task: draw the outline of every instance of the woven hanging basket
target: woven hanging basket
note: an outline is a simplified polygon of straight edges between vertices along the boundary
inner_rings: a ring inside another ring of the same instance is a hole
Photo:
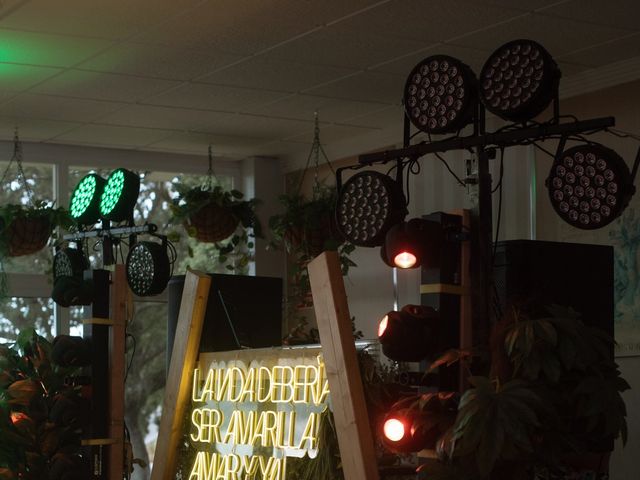
[[[190,231],[195,230],[195,238],[202,242],[209,243],[213,243],[224,240],[233,234],[239,224],[239,220],[229,209],[213,203],[208,203],[191,215],[185,223],[185,227]]]
[[[317,256],[325,250],[326,241],[336,241],[341,243],[341,237],[337,229],[335,220],[333,214],[327,214],[320,220],[319,225],[315,228],[291,228],[285,234],[287,242],[291,245],[293,250],[297,250],[302,249],[302,244],[306,245],[306,253],[309,257],[313,258]]]
[[[52,231],[52,227],[48,218],[44,217],[32,217],[28,218],[17,218],[13,220],[7,228],[6,236],[8,245],[8,255],[14,257],[28,255],[35,253],[41,250],[46,246]]]

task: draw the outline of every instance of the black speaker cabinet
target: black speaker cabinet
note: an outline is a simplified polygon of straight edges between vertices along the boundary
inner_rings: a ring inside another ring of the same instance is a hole
[[[282,279],[278,278],[215,274],[210,274],[212,279],[199,351],[207,352],[235,350],[243,348],[263,348],[282,345],[282,324],[283,294]],[[168,325],[167,372],[174,340],[185,278],[184,276],[173,276],[168,285]]]
[[[494,273],[498,296],[503,309],[510,304],[524,302],[541,309],[554,304],[571,307],[581,314],[581,318],[586,324],[599,327],[612,336],[614,332],[614,278],[613,247],[596,245],[525,240],[503,241],[497,244]]]

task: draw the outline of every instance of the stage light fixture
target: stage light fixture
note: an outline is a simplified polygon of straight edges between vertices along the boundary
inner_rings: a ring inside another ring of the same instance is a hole
[[[528,39],[518,39],[510,42],[498,48],[489,58],[481,70],[480,79],[480,98],[487,110],[504,119],[517,122],[529,120],[541,113],[557,95],[561,73],[556,63],[546,49],[536,42]]]
[[[81,250],[68,247],[58,250],[54,256],[53,267],[53,273],[54,281],[59,278],[65,276],[70,277],[74,277],[82,279],[84,270],[86,270],[90,268],[89,262]]]
[[[143,241],[135,244],[129,251],[126,262],[126,267],[127,281],[129,286],[134,293],[139,296],[151,296],[159,294],[165,289],[170,277],[171,271],[170,261],[167,252],[167,245],[147,241]]]
[[[400,312],[394,311],[387,313],[379,323],[378,334],[383,353],[389,358],[395,361],[418,362],[437,352],[439,315],[432,307],[417,305],[406,305]]]
[[[94,224],[100,219],[100,202],[106,180],[96,174],[89,174],[82,178],[75,188],[71,196],[69,209],[71,217],[80,225],[89,225]]]
[[[383,430],[382,440],[386,447],[395,452],[406,453],[417,452],[424,449],[429,442],[429,440],[424,429],[419,427],[420,411],[401,405],[409,403],[407,400],[398,402],[391,407],[391,412],[384,417],[382,430]]]
[[[395,225],[387,232],[384,243],[381,249],[381,257],[388,266],[404,269],[424,267],[429,257],[429,267],[438,264],[443,238],[443,230],[439,222],[417,218],[405,222],[401,222]]]
[[[365,171],[352,176],[340,189],[336,206],[336,216],[338,228],[345,239],[355,245],[370,247],[381,245],[388,230],[395,224],[402,221],[407,214],[406,203],[401,186],[389,176],[375,171]]]
[[[473,120],[474,113],[477,102],[477,81],[473,72],[467,65],[452,57],[444,55],[429,56],[414,67],[406,81],[404,91],[404,106],[406,115],[419,130],[432,134],[449,133],[458,131]]]
[[[551,202],[555,211],[564,221],[577,228],[584,229],[596,229],[606,226],[619,216],[627,206],[635,191],[632,176],[626,163],[616,152],[601,145],[591,143],[572,147],[557,155],[546,182]]]
[[[101,197],[100,206],[100,214],[102,218],[118,222],[132,219],[134,207],[138,197],[140,189],[140,177],[135,173],[123,168],[112,171],[107,180]]]

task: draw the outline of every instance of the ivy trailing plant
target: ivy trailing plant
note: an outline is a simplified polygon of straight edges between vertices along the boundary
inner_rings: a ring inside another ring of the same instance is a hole
[[[337,251],[343,275],[347,275],[350,268],[357,265],[349,258],[356,246],[344,241],[335,225],[335,205],[337,197],[336,188],[324,185],[316,185],[311,200],[298,193],[282,195],[279,199],[284,209],[282,213],[269,217],[269,228],[272,236],[270,248],[283,249],[289,256],[290,261],[289,276],[291,289],[288,302],[292,309],[311,306],[309,277],[306,266],[311,260],[324,251]]]
[[[237,190],[227,190],[220,186],[204,186],[192,187],[176,183],[174,186],[179,195],[171,206],[172,217],[170,223],[183,225],[188,235],[202,242],[212,243],[215,247],[215,261],[230,270],[246,267],[251,259],[251,250],[254,246],[254,237],[262,238],[262,228],[255,211],[260,202],[258,199],[244,200],[244,194]],[[180,239],[180,235],[175,233],[170,238],[175,241]]]
[[[21,333],[14,345],[0,345],[0,480],[51,480],[55,479],[82,480],[88,476],[83,469],[80,454],[80,426],[82,421],[83,403],[78,387],[68,384],[67,379],[76,373],[74,368],[57,366],[51,359],[52,345],[44,338],[29,330]]]
[[[480,480],[496,478],[524,479],[541,478],[588,478],[567,476],[580,475],[588,470],[595,476],[599,467],[606,467],[611,442],[620,435],[624,444],[627,438],[626,409],[620,393],[630,388],[613,359],[613,340],[601,330],[585,325],[571,309],[552,307],[547,315],[534,315],[515,309],[494,327],[491,340],[491,364],[484,376],[468,376],[470,387],[461,398],[455,417],[450,419],[450,427],[436,441],[437,460],[430,460],[420,468],[424,478],[440,480]],[[433,402],[414,401],[411,406],[421,419],[417,429],[434,429]],[[473,352],[446,352],[436,365],[452,364],[457,360],[468,361]]]

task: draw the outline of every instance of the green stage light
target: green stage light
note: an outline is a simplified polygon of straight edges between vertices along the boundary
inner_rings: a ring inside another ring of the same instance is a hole
[[[106,181],[101,177],[96,174],[90,174],[82,178],[74,190],[71,197],[69,210],[72,218],[79,224],[84,225],[88,225],[96,223],[99,219],[100,215],[99,208],[101,196],[103,192]]]
[[[120,168],[112,172],[108,178],[100,202],[100,214],[103,219],[115,221],[117,222],[132,219],[133,210],[140,190],[140,179],[138,175],[124,168]]]

